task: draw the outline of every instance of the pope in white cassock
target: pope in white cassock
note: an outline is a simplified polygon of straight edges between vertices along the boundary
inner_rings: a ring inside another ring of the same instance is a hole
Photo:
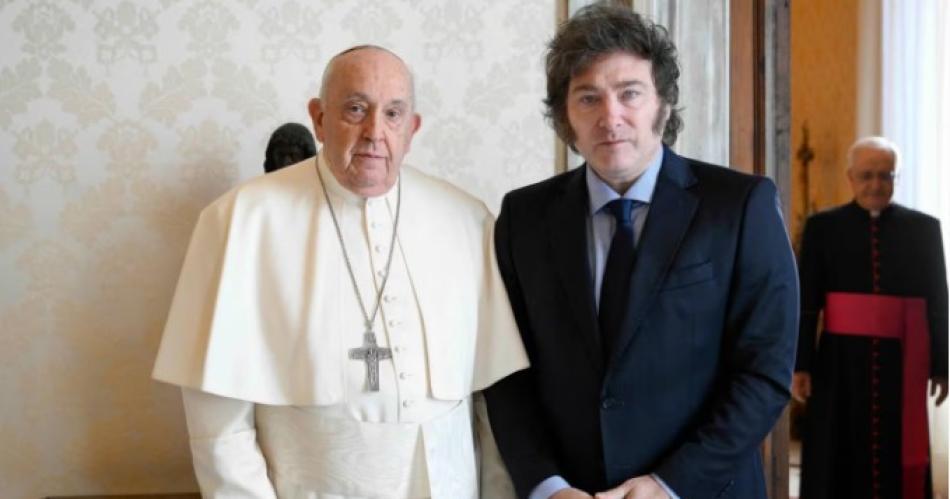
[[[400,164],[421,121],[415,111],[410,71],[397,56],[379,47],[361,46],[335,56],[325,70],[320,96],[308,105],[317,136],[324,146],[316,157],[247,182],[219,198],[201,213],[182,270],[153,373],[156,379],[181,386],[196,474],[204,497],[359,498],[504,498],[514,494],[498,456],[478,391],[528,364],[495,262],[492,237],[493,217],[482,203],[445,182]]]

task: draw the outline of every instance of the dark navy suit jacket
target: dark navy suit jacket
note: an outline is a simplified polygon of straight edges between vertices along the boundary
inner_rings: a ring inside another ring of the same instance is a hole
[[[532,366],[506,378],[486,391],[491,422],[503,459],[522,498],[548,476],[561,475],[576,487],[591,493],[608,489],[636,475],[655,473],[681,497],[766,497],[759,446],[788,401],[798,327],[798,284],[794,260],[780,212],[775,185],[770,180],[679,157],[667,149],[638,247],[625,323],[608,359],[602,355],[588,259],[587,225],[588,197],[583,167],[507,194],[494,233],[498,262]]]

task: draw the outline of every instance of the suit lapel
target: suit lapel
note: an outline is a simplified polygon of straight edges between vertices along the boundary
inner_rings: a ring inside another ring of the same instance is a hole
[[[665,149],[663,162],[651,202],[646,223],[638,244],[636,260],[630,282],[630,305],[616,345],[611,350],[612,354],[607,367],[609,376],[610,371],[635,336],[651,304],[657,295],[660,285],[667,274],[692,220],[698,205],[698,198],[685,188],[695,183],[695,178],[682,158]]]
[[[559,199],[552,203],[546,221],[556,272],[577,325],[574,329],[585,349],[596,371],[602,374],[604,361],[601,351],[600,338],[593,299],[592,280],[589,266],[587,214],[589,210],[589,205],[585,175],[585,166],[574,171],[567,181]]]

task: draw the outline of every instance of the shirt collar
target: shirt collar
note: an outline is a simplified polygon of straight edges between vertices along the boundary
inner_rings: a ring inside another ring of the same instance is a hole
[[[648,165],[645,171],[634,182],[622,196],[617,193],[593,171],[589,165],[586,166],[586,178],[590,203],[590,211],[592,215],[598,212],[610,201],[621,198],[631,199],[648,204],[652,201],[652,197],[664,155],[664,148],[660,147],[658,151]]]

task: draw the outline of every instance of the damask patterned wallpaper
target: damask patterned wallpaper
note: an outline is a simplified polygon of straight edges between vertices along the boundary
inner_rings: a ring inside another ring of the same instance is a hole
[[[406,161],[468,189],[495,209],[506,190],[549,176],[554,170],[554,136],[541,117],[543,45],[555,30],[555,0],[452,2],[429,0],[134,1],[126,0],[0,0],[0,357],[0,497],[16,499],[38,496],[195,490],[178,391],[148,379],[159,337],[188,238],[199,209],[240,181],[262,173],[263,151],[270,132],[286,120],[309,124],[305,102],[316,93],[322,68],[331,55],[356,43],[379,43],[401,54],[415,71],[423,126]]]

